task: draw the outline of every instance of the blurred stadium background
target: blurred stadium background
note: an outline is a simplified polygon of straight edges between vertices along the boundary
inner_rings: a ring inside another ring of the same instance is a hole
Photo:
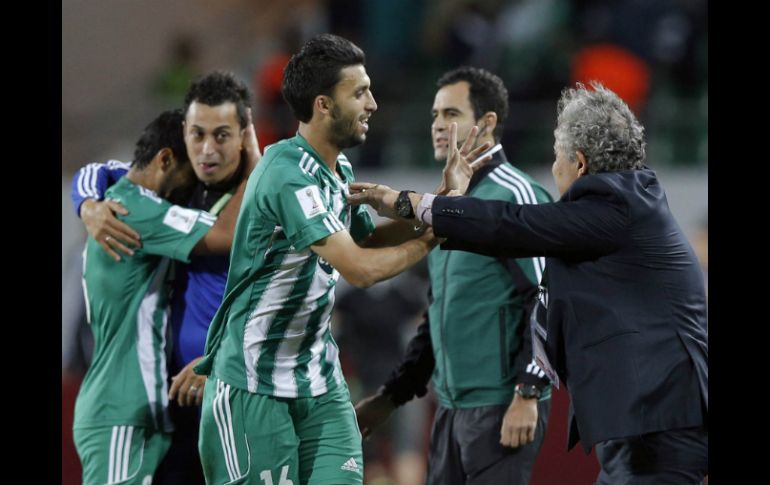
[[[464,64],[487,68],[503,78],[510,93],[510,113],[502,140],[510,161],[531,173],[556,196],[550,173],[556,101],[562,88],[575,80],[599,79],[620,94],[638,114],[647,131],[648,165],[660,172],[674,214],[695,245],[707,273],[708,155],[708,0],[226,0],[112,0],[62,0],[62,484],[80,484],[80,470],[70,435],[74,397],[90,356],[90,332],[84,324],[79,255],[86,234],[73,211],[69,196],[72,173],[86,163],[114,158],[130,162],[134,142],[144,125],[162,109],[179,106],[190,78],[213,69],[230,69],[251,85],[255,95],[254,113],[262,147],[295,132],[296,125],[280,96],[281,71],[291,53],[312,35],[328,31],[355,41],[367,53],[367,68],[379,109],[372,119],[367,144],[346,152],[356,168],[358,179],[429,191],[438,179],[439,167],[433,159],[429,135],[430,113],[437,77],[446,70]],[[381,437],[367,444],[367,484],[421,483],[432,404],[430,397],[408,404]],[[354,310],[339,311],[338,337],[354,401],[377,386],[380,373],[387,373],[412,331],[425,300],[420,300],[388,330],[395,345],[366,371],[353,349],[376,345],[381,336],[361,330],[368,322],[356,322]],[[577,450],[565,452],[567,399],[562,391],[556,393],[545,444],[534,470],[533,484],[592,484],[598,470],[595,459]],[[368,299],[389,301],[424,290],[420,269],[369,290]],[[354,294],[342,283],[338,295]]]

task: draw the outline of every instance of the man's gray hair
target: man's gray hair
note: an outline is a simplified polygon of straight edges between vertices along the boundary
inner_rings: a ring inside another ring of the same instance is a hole
[[[644,129],[627,105],[616,94],[596,81],[589,83],[593,90],[587,89],[583,84],[577,83],[576,88],[567,88],[563,90],[557,108],[558,117],[554,136],[557,149],[569,157],[569,161],[575,161],[576,151],[582,152],[588,161],[589,174],[642,168],[645,158]]]

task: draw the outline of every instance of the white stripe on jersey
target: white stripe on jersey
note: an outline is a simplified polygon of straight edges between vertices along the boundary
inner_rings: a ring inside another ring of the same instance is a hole
[[[517,204],[537,204],[538,202],[531,184],[523,177],[512,169],[502,164],[489,174],[490,179],[494,181],[498,184],[510,190],[515,195]],[[545,265],[545,261],[544,257],[534,257],[532,258],[536,281],[540,283]]]
[[[334,234],[337,231],[325,217],[323,221],[323,222],[327,229],[329,230],[330,234]]]
[[[85,300],[86,318],[87,324],[91,325],[90,305],[89,301],[87,285],[86,281],[85,276],[87,257],[87,242],[84,246],[82,257],[83,264],[81,281],[83,289],[83,293]]]
[[[499,176],[497,169],[489,173],[489,178],[495,182],[499,185],[509,190],[513,193],[518,204],[525,204],[524,196],[518,187],[506,181]]]
[[[94,164],[88,164],[79,171],[77,183],[78,191],[79,195],[89,198],[95,198],[90,183]]]
[[[287,327],[275,356],[275,365],[272,377],[276,395],[283,397],[296,397],[298,393],[295,371],[301,345],[306,338],[308,321],[317,308],[318,301],[322,299],[325,294],[330,293],[330,299],[321,317],[319,331],[313,336],[317,341],[329,325],[334,292],[329,292],[330,278],[336,282],[339,278],[339,272],[334,268],[331,276],[322,269],[317,261],[314,271],[313,278],[302,303]],[[308,374],[311,389],[317,388],[322,384],[314,381],[321,380],[324,387],[323,391],[313,395],[317,395],[325,392],[325,380],[320,374],[321,369],[319,365],[317,369],[313,368],[314,376],[308,368]],[[310,351],[316,346],[315,340]],[[320,354],[321,346],[316,350]]]
[[[537,199],[530,182],[525,178],[506,165],[502,163],[499,167],[506,176],[507,179],[518,182],[519,186],[525,189],[529,197],[530,203],[537,204]]]
[[[319,165],[309,153],[305,152],[300,160],[299,165],[300,169],[306,174],[312,177],[318,169]]]
[[[165,337],[167,328],[169,309],[165,309],[162,315],[161,328],[161,340],[158,347],[161,351],[156,353],[156,347],[153,335],[154,319],[163,285],[169,264],[169,258],[162,258],[156,270],[151,283],[141,302],[137,316],[137,350],[142,378],[147,395],[149,406],[156,424],[166,428],[170,422],[168,414],[168,392],[166,378],[166,363],[165,354],[166,344]],[[156,394],[159,385],[163,416],[156,416],[156,407],[157,403]],[[159,383],[156,375],[160,376]]]
[[[112,169],[119,168],[127,170],[131,169],[130,168],[130,163],[124,162],[117,160],[112,159],[107,161],[107,166]]]
[[[286,254],[280,266],[274,273],[270,281],[264,290],[255,308],[251,314],[244,328],[244,335],[243,348],[248,390],[252,393],[256,392],[258,380],[257,365],[262,345],[266,338],[270,325],[278,311],[282,308],[289,296],[298,278],[303,265],[312,254],[309,248],[301,252],[290,252]]]
[[[335,296],[335,292],[331,291],[329,303],[321,318],[321,323],[314,337],[315,339],[313,344],[309,349],[312,356],[308,364],[307,376],[310,381],[310,390],[312,396],[317,396],[327,392],[326,378],[322,374],[321,354],[326,344],[322,338],[323,334],[330,325],[331,318],[331,314],[334,304]]]

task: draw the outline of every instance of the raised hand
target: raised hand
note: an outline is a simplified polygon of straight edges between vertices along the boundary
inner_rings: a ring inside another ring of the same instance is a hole
[[[247,108],[247,125],[244,131],[243,139],[244,141],[242,149],[246,153],[247,157],[248,167],[247,165],[246,178],[249,175],[261,158],[262,154],[260,148],[252,118],[251,108]]]
[[[493,157],[489,155],[479,158],[482,153],[490,148],[491,144],[487,142],[473,149],[478,137],[479,127],[474,126],[461,147],[457,148],[457,123],[451,123],[449,131],[449,149],[446,163],[442,175],[442,182],[436,192],[439,195],[444,195],[452,190],[457,190],[464,194],[474,173]]]

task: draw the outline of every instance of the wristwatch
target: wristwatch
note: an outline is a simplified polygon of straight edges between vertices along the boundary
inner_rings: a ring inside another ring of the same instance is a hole
[[[516,384],[514,392],[520,396],[525,399],[539,399],[541,396],[541,390],[536,386],[534,385]]]
[[[399,217],[406,219],[411,219],[415,218],[415,215],[410,198],[409,197],[409,193],[416,193],[413,191],[404,190],[400,192],[396,200],[395,205],[396,212]]]

